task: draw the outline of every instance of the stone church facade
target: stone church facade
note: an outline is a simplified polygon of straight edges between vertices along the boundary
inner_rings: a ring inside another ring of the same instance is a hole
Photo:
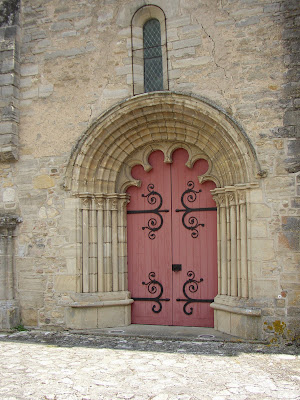
[[[0,329],[7,329],[20,325],[50,329],[93,329],[131,324],[131,311],[135,301],[128,287],[127,244],[127,208],[130,203],[129,188],[142,185],[131,173],[132,168],[140,164],[147,173],[153,168],[148,158],[156,151],[163,152],[165,164],[172,164],[175,151],[183,148],[187,155],[186,167],[192,169],[199,158],[206,160],[208,168],[197,184],[213,183],[211,194],[216,206],[216,292],[209,307],[213,311],[215,329],[243,338],[272,340],[295,339],[299,333],[300,272],[299,267],[299,206],[300,186],[299,163],[299,50],[300,6],[293,0],[38,0],[0,1],[0,35],[1,45],[0,84],[1,88],[0,159],[1,194],[0,199]],[[145,25],[154,20],[159,32],[159,61],[156,65],[146,60]],[[153,65],[158,82],[155,87],[150,71]]]

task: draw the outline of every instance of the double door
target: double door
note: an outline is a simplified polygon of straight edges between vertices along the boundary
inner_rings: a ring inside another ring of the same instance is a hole
[[[164,154],[157,150],[148,157],[152,168],[148,173],[140,166],[135,166],[132,170],[132,176],[141,181],[141,187],[131,187],[127,190],[131,197],[127,208],[128,276],[129,290],[134,301],[132,308],[132,323],[147,324],[213,327],[213,312],[210,305],[217,293],[217,218],[216,205],[210,192],[216,185],[212,182],[199,183],[198,177],[205,173],[208,166],[205,160],[197,160],[191,169],[185,165],[188,159],[188,153],[183,149],[178,149],[173,153],[172,164],[164,163]]]

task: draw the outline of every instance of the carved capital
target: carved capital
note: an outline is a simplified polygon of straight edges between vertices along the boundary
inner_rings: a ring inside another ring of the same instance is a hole
[[[227,194],[228,202],[230,206],[235,206],[236,204],[236,193],[234,192],[229,193]]]
[[[237,194],[238,196],[238,203],[241,204],[245,204],[246,202],[246,191],[244,190],[238,190]]]
[[[95,199],[95,205],[97,209],[102,210],[104,209],[105,200],[104,196],[96,196]]]
[[[85,210],[89,210],[91,207],[91,198],[87,197],[83,198],[81,198],[81,208]]]

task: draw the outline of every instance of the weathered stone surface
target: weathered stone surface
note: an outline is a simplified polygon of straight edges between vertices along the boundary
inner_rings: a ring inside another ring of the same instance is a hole
[[[59,0],[42,1],[25,0],[19,17],[18,1],[0,1],[0,175],[1,183],[0,210],[8,207],[25,221],[17,228],[16,277],[19,287],[23,323],[30,325],[67,326],[59,301],[71,291],[82,291],[82,212],[77,198],[71,197],[80,187],[93,194],[106,186],[106,193],[115,193],[115,180],[125,182],[127,163],[130,158],[148,165],[145,145],[161,147],[165,151],[168,146],[182,141],[186,146],[197,145],[209,160],[212,175],[228,177],[249,173],[241,164],[242,159],[248,159],[253,180],[259,186],[248,191],[247,205],[244,217],[247,225],[244,241],[248,246],[249,295],[262,311],[260,325],[277,314],[286,325],[295,324],[295,302],[300,290],[293,282],[299,261],[299,226],[298,222],[300,185],[297,135],[299,138],[299,75],[297,68],[299,61],[299,2],[293,1],[267,3],[253,0],[222,2],[183,0],[158,0],[154,3],[162,9],[166,17],[168,57],[167,89],[193,94],[214,105],[195,119],[197,110],[191,108],[193,97],[183,96],[181,102],[155,105],[155,96],[141,94],[144,102],[140,109],[132,108],[122,116],[122,101],[133,95],[131,21],[133,15],[145,2],[132,0],[71,2],[63,5]],[[126,246],[120,249],[120,270],[126,274]],[[75,154],[79,147],[79,153],[70,176],[66,170],[71,154]],[[288,287],[289,302],[277,301],[277,296]],[[143,63],[141,58],[137,80],[143,89]],[[105,121],[101,127],[93,129],[100,115],[105,115]],[[119,238],[126,243],[126,232],[121,224]],[[239,127],[242,136],[233,136],[233,124]],[[141,45],[142,27],[133,42]],[[244,139],[251,151],[241,147]],[[238,328],[238,322],[232,318],[232,327]],[[18,146],[21,156],[17,163],[9,163],[18,158]],[[239,184],[254,183],[244,178]],[[99,152],[99,143],[103,140],[105,144]],[[257,159],[254,163],[251,157],[256,151]],[[260,331],[267,336],[270,329]],[[75,188],[71,193],[63,189]],[[93,325],[93,317],[86,319]],[[114,119],[118,111],[121,118]],[[108,243],[104,248],[112,251]],[[118,175],[122,164],[124,171]]]
[[[97,336],[48,331],[43,332],[27,331],[2,334],[0,346],[2,356],[0,362],[0,366],[4,371],[0,395],[5,398],[18,397],[24,399],[43,397],[50,399],[61,399],[70,398],[78,400],[84,398],[119,399],[154,400],[190,400],[201,397],[210,400],[229,398],[233,400],[246,399],[297,399],[299,391],[299,381],[298,377],[299,359],[298,351],[294,346],[282,347],[259,344],[240,343],[206,340],[168,340],[154,337],[152,340],[146,337],[134,338],[123,335],[119,332]],[[205,377],[199,375],[199,370],[205,371]]]
[[[53,178],[51,176],[47,175],[41,175],[36,177],[35,176],[33,183],[35,188],[38,189],[46,189],[55,186],[55,182]]]

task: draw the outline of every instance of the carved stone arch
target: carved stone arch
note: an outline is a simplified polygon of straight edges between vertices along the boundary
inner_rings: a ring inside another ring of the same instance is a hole
[[[131,166],[129,160],[142,149],[155,144],[165,143],[168,148],[176,143],[181,143],[187,146],[193,146],[210,161],[211,165],[210,175],[215,176],[218,180],[221,187],[256,182],[262,173],[257,158],[255,151],[249,139],[239,126],[227,115],[217,108],[198,98],[170,92],[160,92],[136,96],[125,101],[112,108],[99,117],[78,142],[71,156],[67,169],[65,187],[75,193],[87,192],[92,193],[114,193],[119,191],[122,186],[118,181],[118,177],[124,165]]]
[[[251,283],[250,236],[249,207],[252,189],[259,187],[259,178],[263,175],[254,149],[245,133],[231,117],[217,107],[202,99],[182,94],[169,92],[155,92],[130,98],[113,107],[100,116],[80,139],[73,151],[67,167],[65,187],[80,199],[78,223],[81,230],[79,237],[78,288],[77,300],[72,307],[102,307],[109,306],[118,309],[123,319],[114,325],[130,324],[130,294],[127,290],[126,225],[126,205],[129,200],[125,190],[131,185],[139,186],[140,182],[132,178],[131,170],[134,165],[141,164],[147,172],[151,167],[147,159],[154,150],[163,150],[166,163],[171,163],[174,150],[185,147],[189,155],[188,166],[192,167],[196,159],[203,158],[208,161],[209,167],[205,175],[199,178],[200,183],[212,179],[218,187],[212,192],[218,207],[218,281],[219,291],[214,303],[216,327],[221,330],[228,331],[219,324],[222,319],[233,320],[232,314],[259,317],[259,311],[251,310],[247,302],[252,296]],[[107,320],[103,317],[97,326],[106,326]],[[246,336],[232,329],[230,333]]]

